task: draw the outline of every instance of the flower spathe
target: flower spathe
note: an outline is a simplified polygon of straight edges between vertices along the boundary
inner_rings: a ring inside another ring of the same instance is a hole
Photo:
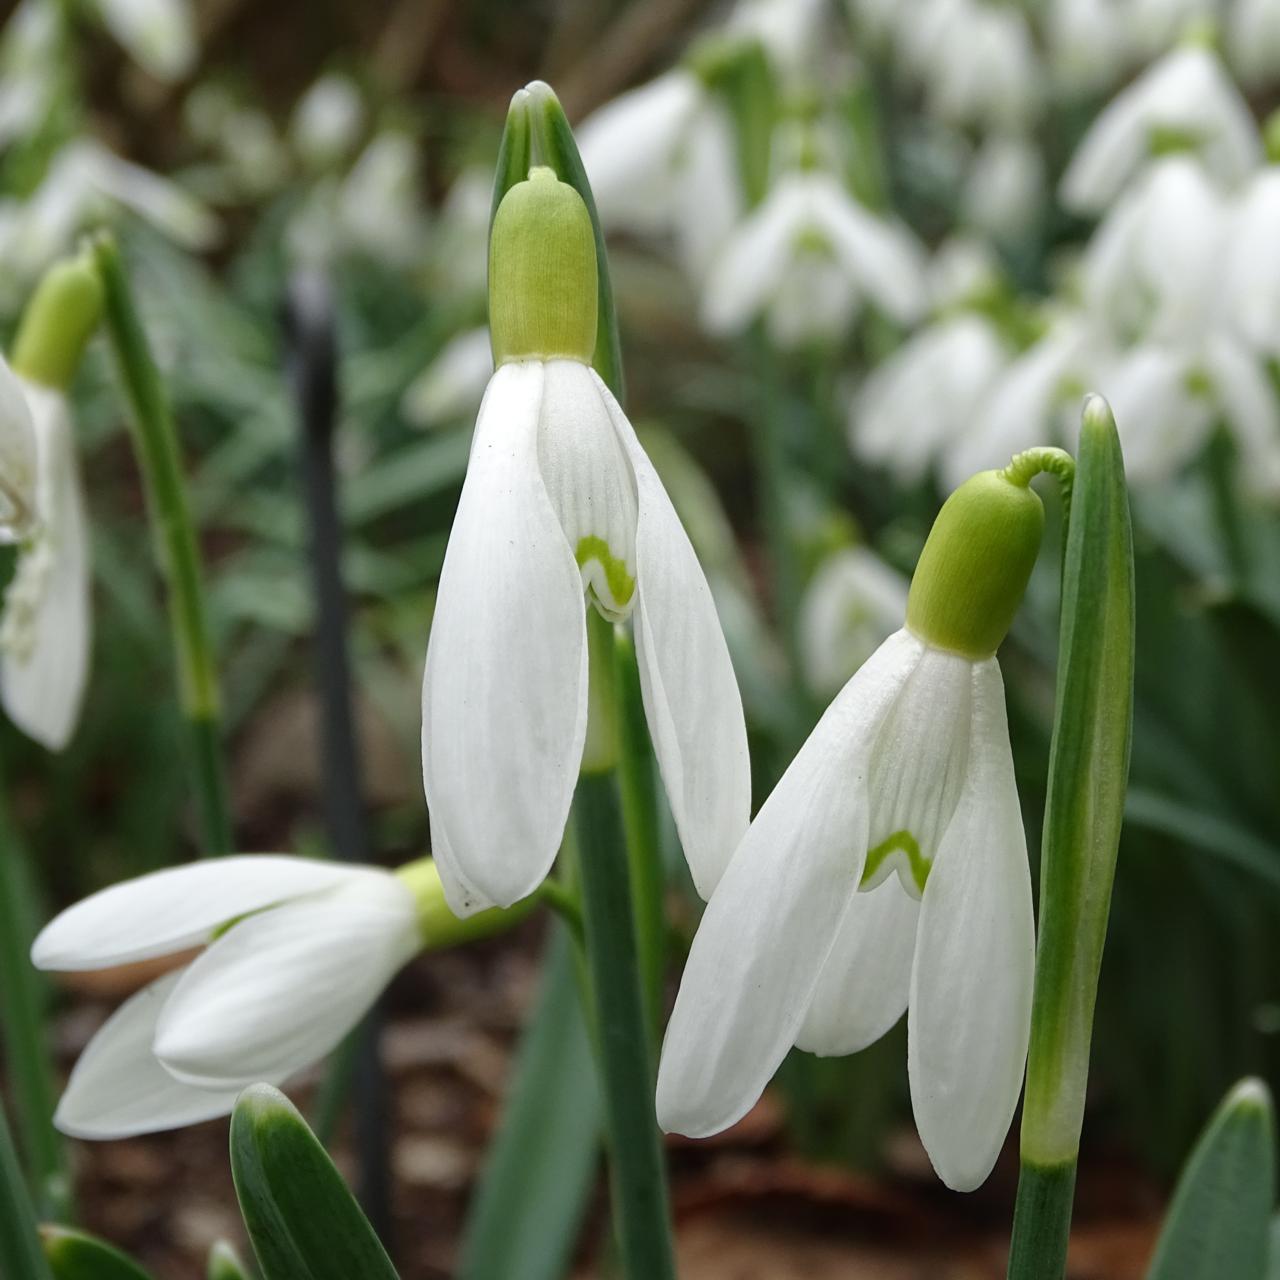
[[[493,374],[478,416],[468,471],[446,554],[428,649],[423,692],[423,767],[435,855],[451,907],[463,915],[490,904],[508,905],[530,894],[547,874],[559,848],[583,754],[587,714],[587,603],[615,621],[632,616],[646,713],[664,783],[695,883],[708,896],[748,822],[750,797],[748,754],[740,697],[707,582],[670,501],[623,411],[597,374],[579,358],[528,359],[506,362]]]
[[[230,1113],[240,1089],[259,1079],[279,1084],[326,1055],[362,1017],[393,974],[424,944],[416,896],[406,879],[388,872],[284,856],[234,856],[166,870],[107,888],[61,913],[36,938],[31,959],[41,969],[68,971],[99,969],[199,950],[190,963],[154,981],[129,999],[95,1034],[73,1069],[54,1121],[63,1132],[83,1138],[115,1138],[174,1128]]]
[[[1022,469],[974,476],[944,506],[916,571],[904,627],[888,638],[840,692],[748,830],[709,904],[693,943],[664,1042],[657,1087],[657,1115],[662,1128],[699,1138],[722,1130],[746,1114],[793,1045],[823,1055],[854,1053],[882,1036],[907,1011],[910,1089],[920,1136],[938,1174],[953,1189],[970,1190],[984,1182],[1004,1141],[1021,1089],[1029,1036],[1035,956],[1031,884],[998,663],[993,655],[1021,599],[1040,539],[1044,515]]]

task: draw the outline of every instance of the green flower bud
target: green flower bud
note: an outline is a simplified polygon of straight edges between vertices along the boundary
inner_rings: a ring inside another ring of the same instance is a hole
[[[91,256],[83,254],[54,264],[42,278],[24,312],[14,344],[10,363],[15,372],[30,381],[58,390],[66,389],[72,380],[85,346],[97,325],[103,307],[103,288]]]
[[[395,873],[409,889],[415,899],[423,945],[426,950],[436,950],[501,933],[510,928],[528,914],[537,901],[536,893],[509,908],[491,908],[462,919],[454,915],[446,900],[438,869],[432,858],[424,858],[400,867]]]
[[[1032,473],[1014,465],[1004,471],[978,472],[951,494],[937,517],[916,567],[908,598],[907,625],[918,638],[932,646],[978,660],[992,656],[1005,637],[1025,591],[1040,545],[1044,522],[1043,504],[1028,484]]]
[[[490,329],[495,365],[523,359],[570,358],[590,365],[595,348],[598,318],[598,284],[596,251],[590,215],[580,195],[570,185],[560,182],[550,168],[537,167],[505,194],[493,221],[489,259],[489,295]]]

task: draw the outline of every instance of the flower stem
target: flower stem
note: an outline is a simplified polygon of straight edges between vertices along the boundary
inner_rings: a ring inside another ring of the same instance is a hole
[[[205,853],[215,855],[231,852],[232,836],[221,751],[219,693],[202,588],[200,554],[184,486],[178,442],[168,399],[148,344],[116,244],[109,235],[99,235],[92,247],[104,288],[104,317],[133,413],[135,447],[148,494],[148,507],[158,546],[161,570],[165,580],[178,670],[181,705],[189,726]]]
[[[1009,1280],[1036,1280],[1064,1274],[1076,1176],[1076,1160],[1072,1160],[1054,1165],[1041,1165],[1024,1162],[1021,1171],[1016,1202],[1012,1245],[1007,1274]]]
[[[1133,701],[1134,593],[1132,534],[1122,458],[1114,419],[1101,397],[1090,397],[1085,408],[1063,566],[1059,667],[1041,860],[1041,901],[1033,1009],[1021,1138],[1022,1170],[1008,1274],[1012,1280],[1057,1280],[1064,1272],[1076,1162],[1083,1117],[1095,999],[1106,933],[1127,782]]]
[[[662,1280],[675,1275],[663,1151],[655,1116],[653,1056],[638,963],[635,922],[631,897],[631,867],[628,859],[615,756],[611,765],[582,774],[575,799],[585,943],[610,1160],[612,1202],[624,1276],[631,1280]],[[618,698],[612,628],[592,610],[589,616],[592,657],[593,698],[603,705]]]
[[[29,948],[35,934],[35,914],[23,847],[19,843],[6,811],[0,813],[0,1020],[9,1079],[23,1137],[31,1186],[41,1216],[64,1220],[70,1215],[69,1184],[62,1142],[52,1123],[54,1108],[54,1083],[48,1043],[42,1018],[45,1001],[44,980],[29,961]]]

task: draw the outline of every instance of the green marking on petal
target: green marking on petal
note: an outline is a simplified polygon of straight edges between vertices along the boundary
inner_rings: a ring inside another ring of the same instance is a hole
[[[923,856],[916,838],[906,829],[893,832],[883,841],[868,852],[859,888],[865,887],[877,881],[877,876],[886,861],[896,852],[904,855],[917,891],[922,895],[932,863]]]
[[[635,581],[628,571],[625,562],[616,557],[605,540],[595,535],[588,535],[579,539],[575,554],[578,567],[584,568],[592,561],[597,562],[603,570],[614,608],[624,608],[630,601],[635,589]]]

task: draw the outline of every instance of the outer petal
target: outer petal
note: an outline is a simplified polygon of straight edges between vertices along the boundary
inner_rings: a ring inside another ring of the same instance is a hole
[[[332,894],[288,904],[237,923],[192,963],[171,995],[158,1022],[154,1048],[162,1064],[180,1080],[207,1088],[286,1077],[325,1056],[360,1019],[396,972],[421,945],[413,895],[395,875],[368,871],[361,879]]]
[[[550,869],[562,836],[582,754],[586,720],[586,666],[585,607],[580,573],[544,486],[538,464],[538,426],[545,372],[540,362],[508,364],[494,374],[479,413],[467,476],[447,549],[429,643],[423,689],[423,773],[434,833],[445,832],[446,885],[452,910],[465,915],[492,903],[506,906],[532,892]],[[463,880],[476,892],[458,896]]]
[[[1003,1144],[1021,1089],[1029,1037],[1035,946],[1031,887],[1023,825],[1014,776],[1000,671],[994,658],[974,666],[971,765],[964,791],[927,880],[921,908],[910,992],[908,1062],[913,1107],[922,1140],[941,1179],[954,1190],[973,1190],[985,1180]]]
[[[704,899],[710,896],[749,823],[751,792],[750,763],[740,694],[712,595],[692,547],[655,469],[642,449],[628,420],[601,380],[592,373],[634,471],[639,509],[636,537],[638,600],[634,613],[637,654],[646,714],[665,787],[695,885]]]
[[[905,892],[897,876],[891,876],[869,892],[855,892],[825,965],[797,1040],[798,1047],[822,1056],[841,1056],[857,1052],[878,1040],[900,1019],[908,1005],[919,904]]]
[[[22,383],[0,355],[0,543],[12,543],[26,536],[34,523],[36,502],[37,446],[30,407]]]
[[[795,1041],[819,977],[855,893],[866,854],[868,759],[876,730],[923,650],[918,640],[900,630],[859,671],[832,704],[749,829],[712,898],[695,937],[666,1034],[657,1084],[657,1115],[662,1128],[699,1138],[719,1131],[736,1122],[752,1106]]]
[[[239,1088],[209,1091],[181,1083],[166,1072],[151,1052],[156,1022],[181,973],[168,974],[131,997],[99,1030],[76,1062],[53,1121],[64,1134],[85,1139],[116,1139],[181,1127],[229,1114],[238,1096]]]
[[[239,855],[163,870],[112,886],[63,911],[41,931],[32,948],[32,961],[40,969],[67,971],[97,970],[169,954],[205,944],[217,929],[232,920],[302,895],[318,892],[374,873],[306,858],[266,855]]]
[[[51,750],[62,750],[71,737],[79,717],[89,666],[91,635],[90,593],[92,581],[86,509],[65,397],[47,389],[25,384],[26,395],[33,412],[39,460],[38,511],[43,524],[24,553],[6,598],[4,629],[7,650],[0,665],[0,688],[6,712],[21,730]]]

